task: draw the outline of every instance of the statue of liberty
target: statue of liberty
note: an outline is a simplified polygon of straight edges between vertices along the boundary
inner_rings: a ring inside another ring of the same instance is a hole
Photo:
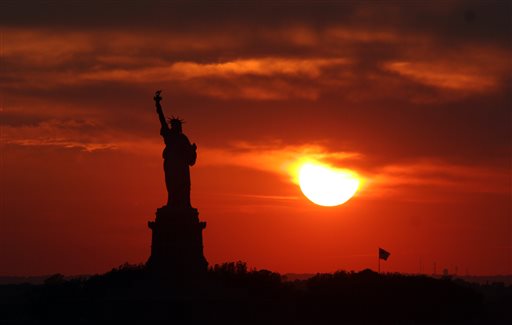
[[[170,127],[167,122],[160,104],[162,98],[160,95],[160,90],[155,93],[154,99],[161,126],[160,133],[164,140],[165,144],[165,148],[163,152],[165,180],[168,196],[167,206],[175,208],[191,208],[190,197],[190,190],[191,186],[189,166],[194,166],[197,156],[196,151],[197,147],[195,143],[191,144],[188,138],[182,131],[182,121],[178,118],[173,117],[169,119]]]
[[[167,121],[160,104],[162,100],[161,91],[156,91],[154,98],[157,112],[161,126],[160,133],[164,140],[165,146],[163,153],[163,164],[165,175],[165,182],[168,194],[167,204],[157,209],[155,220],[147,223],[152,232],[151,247],[151,255],[146,265],[156,279],[160,279],[167,283],[197,283],[197,280],[205,276],[208,269],[208,262],[204,256],[203,249],[202,231],[206,228],[206,222],[199,221],[199,211],[191,206],[190,195],[191,183],[189,166],[195,165],[197,145],[191,143],[182,130],[182,121],[178,118],[173,117]]]

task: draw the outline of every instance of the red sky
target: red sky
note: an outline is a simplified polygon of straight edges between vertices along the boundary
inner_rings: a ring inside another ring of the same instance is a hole
[[[389,260],[381,265],[384,271],[432,273],[435,262],[438,274],[444,268],[464,274],[510,274],[512,257],[511,160],[511,4],[505,1],[444,1],[440,2],[412,1],[355,2],[347,1],[244,1],[130,2],[123,7],[102,1],[33,3],[5,0],[0,6],[0,275],[77,274],[104,272],[125,262],[145,262],[150,253],[150,231],[146,225],[166,199],[161,156],[163,145],[152,98],[155,89],[163,89],[164,113],[185,119],[184,131],[198,146],[198,162],[192,169],[192,202],[208,225],[204,232],[205,254],[210,264],[242,260],[255,267],[281,272],[325,272],[376,268],[378,246],[392,252]],[[305,199],[288,168],[303,157],[311,157],[338,167],[353,169],[366,180],[360,191],[347,204],[330,208],[318,206]]]

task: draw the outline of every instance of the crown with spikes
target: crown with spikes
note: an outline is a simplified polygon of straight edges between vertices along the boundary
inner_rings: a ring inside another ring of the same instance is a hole
[[[180,124],[180,125],[185,123],[185,121],[181,119],[180,118],[175,116],[171,116],[168,120],[172,126],[172,124],[179,124]]]

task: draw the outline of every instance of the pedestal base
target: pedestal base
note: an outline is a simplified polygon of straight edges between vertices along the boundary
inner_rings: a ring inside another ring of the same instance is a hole
[[[151,255],[146,265],[151,272],[158,274],[167,278],[173,278],[178,280],[198,277],[204,275],[207,271],[208,263],[203,254],[202,230],[206,228],[206,222],[200,222],[198,216],[198,210],[194,208],[174,208],[169,206],[165,206],[157,209],[155,221],[148,222],[148,226],[152,231],[152,238]]]

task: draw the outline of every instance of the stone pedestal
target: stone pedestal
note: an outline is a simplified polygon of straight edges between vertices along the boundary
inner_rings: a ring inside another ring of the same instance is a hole
[[[202,230],[206,228],[206,222],[200,222],[198,216],[198,210],[194,208],[175,208],[168,206],[164,206],[161,208],[157,209],[155,221],[149,221],[148,225],[152,232],[151,256],[147,262],[147,266],[149,270],[160,275],[178,280],[189,278],[195,278],[205,274],[207,270],[208,264],[203,254]]]

